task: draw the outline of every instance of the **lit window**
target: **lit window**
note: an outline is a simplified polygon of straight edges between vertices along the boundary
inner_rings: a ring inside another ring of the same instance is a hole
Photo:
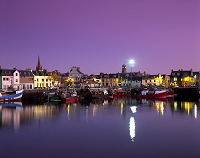
[[[18,82],[18,79],[16,79],[16,82]]]
[[[174,81],[177,81],[177,77],[174,77]]]

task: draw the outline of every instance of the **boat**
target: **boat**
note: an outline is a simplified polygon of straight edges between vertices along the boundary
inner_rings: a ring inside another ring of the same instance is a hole
[[[79,98],[80,97],[69,97],[67,98],[66,99],[66,103],[73,103],[78,102]]]
[[[136,99],[151,99],[162,98],[166,98],[167,96],[167,91],[163,90],[156,90],[148,91],[150,90],[145,90],[140,93],[142,94],[136,95],[135,94]]]
[[[66,100],[65,98],[66,103],[73,103],[78,102],[79,98],[79,96],[78,96],[76,91],[72,91],[74,92],[71,92],[67,94],[66,95]]]
[[[171,97],[170,98],[175,96],[174,91],[175,90],[168,90],[167,93],[167,97]]]
[[[127,92],[123,90],[115,90],[113,93],[113,97],[125,97],[130,96],[130,92]]]
[[[113,98],[113,95],[107,90],[103,90],[105,91],[100,91],[94,92],[96,91],[92,92],[92,99],[109,99]]]
[[[1,92],[0,94],[0,102],[9,102],[20,101],[22,97],[24,90],[19,90],[21,91],[16,91],[16,94],[14,94],[2,96]]]

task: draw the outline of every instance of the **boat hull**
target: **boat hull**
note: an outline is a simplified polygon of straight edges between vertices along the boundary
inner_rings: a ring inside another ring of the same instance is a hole
[[[66,103],[71,103],[78,102],[79,98],[77,97],[69,97],[71,98],[66,98]]]
[[[141,95],[136,95],[136,98],[141,99],[153,99],[162,98],[166,98],[167,96],[167,92],[165,91],[161,92],[159,92],[149,93]]]
[[[0,102],[9,102],[20,101],[22,97],[23,93],[23,91],[18,92],[20,93],[5,96],[1,96],[0,98]]]

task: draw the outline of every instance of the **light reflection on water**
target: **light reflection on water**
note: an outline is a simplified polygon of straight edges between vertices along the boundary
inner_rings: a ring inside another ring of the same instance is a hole
[[[97,153],[101,157],[109,153],[113,156],[120,154],[129,157],[134,154],[138,157],[153,155],[158,151],[152,152],[152,148],[166,148],[171,149],[171,152],[165,153],[168,156],[173,156],[175,149],[173,148],[177,147],[176,151],[179,151],[179,147],[186,150],[187,146],[183,145],[183,142],[193,147],[188,152],[184,151],[183,157],[194,151],[193,158],[200,153],[195,146],[200,146],[200,138],[196,139],[200,129],[198,120],[200,102],[179,101],[167,100],[166,102],[162,101],[149,100],[137,100],[129,98],[119,98],[112,101],[104,101],[100,100],[85,104],[86,103],[66,103],[62,104],[56,103],[45,103],[41,105],[24,105],[21,107],[8,107],[0,103],[0,137],[4,143],[8,136],[10,142],[16,145],[18,142],[13,142],[13,137],[6,132],[11,131],[17,131],[17,135],[15,135],[21,143],[26,142],[25,136],[23,134],[27,132],[27,134],[41,139],[28,138],[31,143],[35,144],[40,143],[44,146],[49,146],[49,139],[51,139],[59,144],[59,147],[54,146],[59,155],[61,151],[60,146],[65,146],[69,148],[68,155],[73,156],[75,146],[84,155],[88,157],[98,157],[90,153]],[[79,140],[83,141],[85,146],[89,146],[93,151],[84,148],[88,152],[86,154]],[[50,151],[44,155],[50,157],[53,155],[51,150],[44,149]],[[99,154],[99,147],[102,146],[102,152]],[[37,131],[39,122],[41,125],[38,133]],[[190,134],[190,139],[186,138],[186,134]],[[27,148],[27,152],[32,152],[33,151]],[[146,155],[142,152],[146,149]],[[163,157],[161,153],[157,157]],[[68,141],[63,141],[64,137]],[[162,153],[166,151],[160,149]],[[79,157],[76,153],[74,157]],[[4,146],[0,143],[0,147]],[[34,147],[39,150],[39,148],[35,146]],[[71,154],[69,151],[73,151]]]

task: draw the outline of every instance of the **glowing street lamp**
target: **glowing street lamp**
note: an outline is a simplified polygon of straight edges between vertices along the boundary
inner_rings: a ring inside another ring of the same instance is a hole
[[[130,66],[133,67],[135,63],[136,62],[132,59],[130,59],[129,62]]]
[[[131,86],[132,84],[132,69],[135,63],[135,60],[131,59],[129,60],[129,64],[131,68]]]

